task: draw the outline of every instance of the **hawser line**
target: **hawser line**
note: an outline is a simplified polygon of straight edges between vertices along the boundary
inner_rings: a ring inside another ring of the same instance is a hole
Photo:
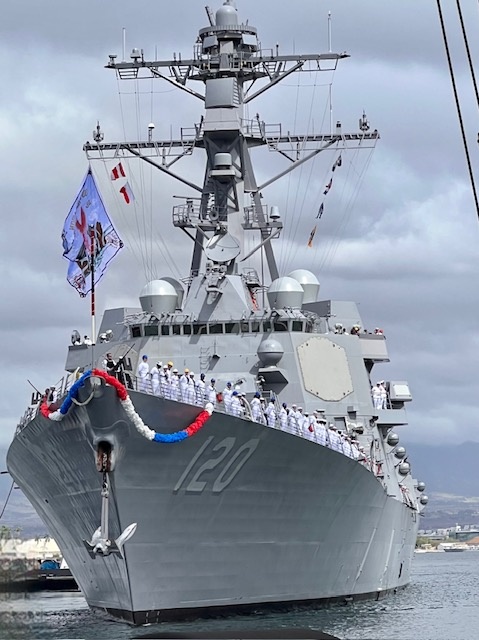
[[[156,442],[167,443],[172,443],[181,441],[196,434],[204,425],[211,416],[214,407],[211,403],[207,403],[206,408],[198,414],[196,418],[189,426],[182,430],[169,434],[158,433],[146,425],[136,411],[125,386],[112,376],[103,371],[98,369],[86,371],[72,386],[68,392],[66,397],[59,409],[51,410],[45,401],[41,404],[40,411],[43,416],[53,421],[61,421],[75,402],[77,398],[79,390],[84,384],[85,380],[92,376],[103,378],[107,384],[115,388],[119,400],[129,418],[139,433],[149,440]]]

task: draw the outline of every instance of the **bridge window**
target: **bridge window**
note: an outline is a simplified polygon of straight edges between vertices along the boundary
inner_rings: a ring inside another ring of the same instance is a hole
[[[217,323],[215,324],[210,324],[209,327],[209,333],[212,334],[219,334],[223,333],[223,327],[222,323]]]
[[[138,338],[142,336],[141,327],[141,326],[136,325],[138,326],[132,326],[131,328],[131,332],[132,338]]]
[[[173,325],[172,328],[172,334],[175,335],[180,335],[180,329],[181,329],[180,325]]]
[[[191,335],[192,333],[192,326],[190,325],[184,325],[183,328],[183,334],[186,335]]]
[[[195,335],[206,334],[206,325],[193,325],[193,334]]]
[[[239,324],[237,323],[226,323],[225,326],[225,333],[228,334],[239,334]]]
[[[300,332],[303,331],[303,322],[301,321],[293,321],[292,328],[292,330],[296,332]]]
[[[157,336],[158,334],[158,325],[145,325],[144,330],[144,335],[147,336]]]
[[[170,332],[170,326],[168,325],[162,325],[161,328],[161,335],[164,336],[169,336]]]

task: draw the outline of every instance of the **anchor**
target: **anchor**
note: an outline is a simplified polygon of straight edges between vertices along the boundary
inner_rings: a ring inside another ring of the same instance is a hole
[[[123,546],[134,534],[137,527],[137,523],[133,523],[126,527],[124,531],[114,540],[110,540],[108,528],[109,512],[109,481],[107,471],[104,470],[101,494],[102,499],[101,512],[101,524],[94,532],[90,541],[84,539],[83,541],[89,554],[93,559],[98,555],[106,557],[111,554],[117,554],[123,559]]]

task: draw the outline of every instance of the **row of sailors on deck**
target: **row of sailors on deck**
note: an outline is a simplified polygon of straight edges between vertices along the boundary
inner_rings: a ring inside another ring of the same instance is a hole
[[[359,324],[355,324],[351,327],[349,333],[342,323],[338,322],[334,326],[334,333],[344,335],[360,335],[361,331],[361,327]],[[372,335],[379,335],[383,336],[384,334],[383,329],[376,327]],[[367,329],[363,329],[364,334],[372,334]]]
[[[144,392],[162,396],[168,399],[203,406],[210,401],[215,407],[217,399],[217,392],[214,377],[208,385],[205,380],[205,374],[201,372],[199,379],[195,379],[195,373],[186,368],[181,375],[170,360],[166,365],[159,361],[150,370],[146,356],[144,356],[138,367],[138,390]]]
[[[147,393],[151,393],[170,399],[200,406],[210,403],[216,408],[218,402],[223,402],[225,413],[238,417],[244,417],[258,423],[290,433],[328,447],[355,459],[366,460],[364,450],[352,437],[337,430],[333,423],[328,423],[321,410],[315,411],[310,415],[294,403],[289,407],[284,401],[278,412],[275,397],[267,402],[257,391],[249,404],[246,398],[246,394],[233,388],[231,381],[227,383],[222,393],[218,393],[214,377],[207,385],[204,372],[195,381],[195,373],[186,368],[181,375],[170,360],[164,365],[160,362],[150,369],[147,356],[143,356],[138,368],[138,390]],[[114,371],[111,355],[109,353],[103,367],[108,371]]]
[[[351,437],[340,432],[333,423],[328,423],[321,410],[315,411],[310,415],[295,404],[288,408],[287,403],[283,402],[277,416],[275,401],[271,399],[265,411],[266,426],[279,429],[328,447],[355,459],[365,460],[364,448],[359,446],[356,440]],[[259,395],[257,392],[251,404],[253,414],[253,406]],[[261,422],[261,419],[255,421]]]

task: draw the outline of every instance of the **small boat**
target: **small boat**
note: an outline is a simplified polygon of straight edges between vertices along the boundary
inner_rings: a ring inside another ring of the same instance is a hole
[[[64,591],[78,591],[78,586],[69,569],[52,569],[46,570],[38,569],[34,569],[20,573],[14,573],[6,571],[0,572],[0,592],[6,593],[59,590]]]
[[[468,545],[464,543],[442,543],[438,546],[440,550],[448,553],[455,553],[459,552],[468,551],[469,549]]]

